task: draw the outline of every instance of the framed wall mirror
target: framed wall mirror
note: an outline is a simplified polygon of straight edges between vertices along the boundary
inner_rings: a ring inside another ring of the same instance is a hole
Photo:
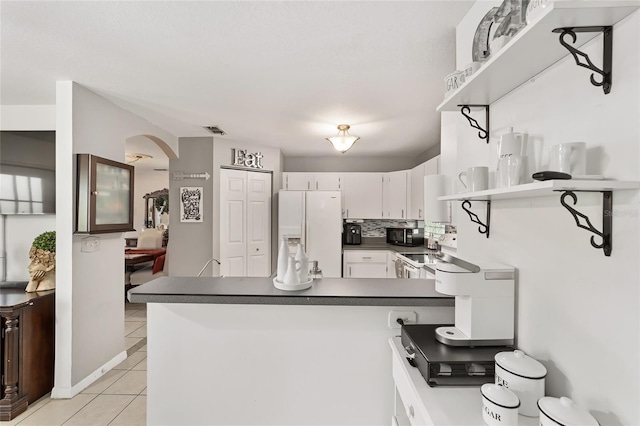
[[[151,192],[144,195],[145,203],[145,214],[144,223],[147,228],[155,228],[162,222],[163,214],[169,214],[169,192],[167,188]]]

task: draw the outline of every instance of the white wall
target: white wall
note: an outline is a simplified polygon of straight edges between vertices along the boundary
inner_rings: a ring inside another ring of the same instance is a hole
[[[56,341],[55,384],[52,397],[71,397],[82,390],[126,355],[124,336],[124,242],[122,233],[98,234],[100,249],[92,253],[80,252],[83,235],[74,235],[75,191],[75,153],[89,153],[117,161],[125,162],[125,139],[141,134],[157,136],[177,151],[176,138],[81,86],[69,81],[56,83],[56,131],[57,209],[56,220],[57,242]]]
[[[386,172],[410,169],[420,163],[416,157],[352,157],[347,153],[340,156],[320,157],[285,157],[284,171],[289,172]]]
[[[552,396],[568,396],[586,408],[604,425],[640,425],[638,398],[640,394],[640,268],[640,204],[638,191],[618,191],[613,193],[613,251],[610,258],[590,246],[588,231],[577,228],[572,217],[560,204],[560,194],[547,197],[492,202],[490,239],[477,232],[477,227],[458,206],[458,253],[462,258],[497,261],[517,267],[517,346],[542,362],[548,369],[546,393]],[[588,71],[576,66],[572,58],[567,57],[491,106],[491,144],[480,141],[461,115],[457,132],[456,173],[471,165],[487,165],[495,169],[496,141],[511,126],[531,134],[531,157],[534,169],[542,170],[546,167],[549,146],[560,142],[585,141],[588,147],[588,174],[600,174],[617,180],[640,180],[640,128],[638,122],[640,115],[640,13],[636,13],[614,27],[613,48],[613,85],[611,94],[604,95],[601,88],[590,85]],[[596,227],[601,229],[601,194],[578,193],[578,209],[589,216]],[[602,35],[582,48],[597,64],[602,60]],[[473,203],[483,219],[484,203]],[[443,147],[443,164],[450,160],[448,150]]]
[[[55,105],[0,105],[0,130],[54,130],[56,126],[56,109]]]

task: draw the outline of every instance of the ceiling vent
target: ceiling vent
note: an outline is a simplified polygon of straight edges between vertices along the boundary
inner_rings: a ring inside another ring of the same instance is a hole
[[[221,129],[220,127],[216,126],[203,126],[205,129],[214,134],[219,135],[226,135],[226,132]]]

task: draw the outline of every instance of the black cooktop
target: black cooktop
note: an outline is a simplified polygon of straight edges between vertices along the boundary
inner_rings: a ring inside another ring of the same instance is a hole
[[[409,338],[414,345],[425,358],[432,363],[461,363],[487,361],[493,362],[496,354],[502,351],[513,350],[513,348],[505,346],[475,347],[469,347],[451,346],[443,344],[437,341],[435,337],[435,329],[441,325],[414,324],[402,325],[401,334]]]

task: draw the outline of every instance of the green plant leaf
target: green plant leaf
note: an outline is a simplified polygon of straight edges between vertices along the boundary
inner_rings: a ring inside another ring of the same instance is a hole
[[[56,251],[56,231],[49,231],[41,234],[36,237],[31,245],[39,249],[40,249],[52,252]]]

